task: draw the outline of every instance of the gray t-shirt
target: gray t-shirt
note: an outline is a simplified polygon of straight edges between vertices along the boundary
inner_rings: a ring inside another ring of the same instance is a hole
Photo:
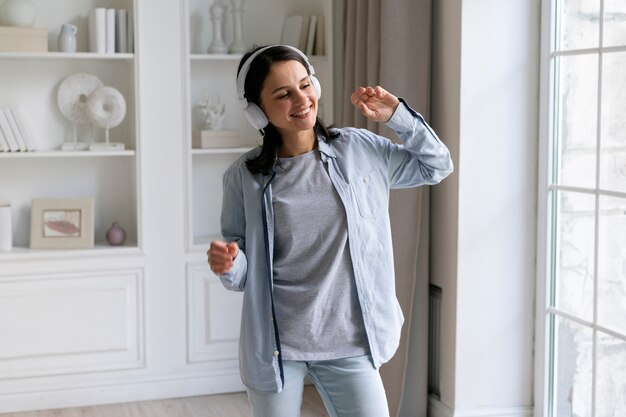
[[[275,229],[274,260],[274,298],[283,360],[327,360],[366,354],[369,350],[361,313],[349,250],[346,214],[339,196],[333,186],[317,149],[292,158],[280,158],[276,168],[276,175],[272,183],[272,189]]]

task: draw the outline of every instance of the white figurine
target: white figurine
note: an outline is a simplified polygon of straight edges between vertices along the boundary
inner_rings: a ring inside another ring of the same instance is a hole
[[[219,96],[208,94],[198,103],[204,118],[202,129],[205,130],[222,130],[222,125],[225,114],[225,104],[221,102]]]

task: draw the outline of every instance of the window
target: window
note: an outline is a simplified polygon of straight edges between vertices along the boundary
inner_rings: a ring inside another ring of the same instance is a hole
[[[538,309],[536,399],[538,403],[537,416],[562,417],[626,417],[626,0],[548,0],[543,2],[541,124],[539,204]]]

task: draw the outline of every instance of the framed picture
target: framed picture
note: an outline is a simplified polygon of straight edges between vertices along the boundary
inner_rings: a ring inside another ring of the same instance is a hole
[[[30,247],[34,249],[61,249],[92,248],[94,244],[94,198],[57,198],[53,199],[43,198],[32,199],[31,214],[31,232]]]

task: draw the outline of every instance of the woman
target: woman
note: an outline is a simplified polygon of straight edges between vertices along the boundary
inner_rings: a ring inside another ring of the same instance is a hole
[[[207,253],[209,265],[227,289],[244,292],[240,342],[240,370],[255,417],[299,417],[304,377],[308,375],[317,388],[331,417],[383,417],[389,415],[386,398],[377,368],[392,357],[398,345],[403,318],[395,293],[388,205],[389,189],[437,183],[453,171],[449,152],[422,118],[403,101],[380,87],[358,87],[351,97],[352,104],[366,117],[391,127],[405,144],[400,146],[366,130],[351,128],[327,129],[317,117],[320,89],[312,67],[303,53],[292,47],[276,45],[257,48],[242,57],[237,76],[238,95],[248,120],[263,135],[263,146],[249,152],[230,166],[224,175],[224,194],[221,222],[224,241],[213,241]]]

